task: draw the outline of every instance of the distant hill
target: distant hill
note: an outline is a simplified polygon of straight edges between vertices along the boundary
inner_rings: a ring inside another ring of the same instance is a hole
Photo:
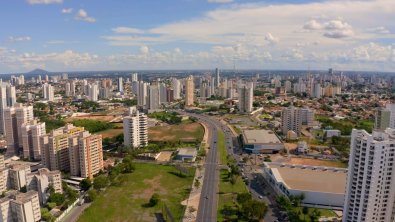
[[[49,72],[45,70],[41,69],[37,69],[39,68],[33,70],[24,74],[28,74],[37,75],[42,74],[48,74]]]

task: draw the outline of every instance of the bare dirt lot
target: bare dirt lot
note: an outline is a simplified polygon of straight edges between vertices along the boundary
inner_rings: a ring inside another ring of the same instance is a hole
[[[148,129],[148,132],[149,140],[154,141],[178,141],[178,140],[186,142],[192,142],[197,140],[200,141],[202,140],[204,132],[204,130],[201,124],[197,123],[185,123],[183,124],[174,125],[160,126],[156,126]]]

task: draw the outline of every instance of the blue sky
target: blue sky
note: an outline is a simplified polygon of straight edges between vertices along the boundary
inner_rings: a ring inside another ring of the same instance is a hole
[[[235,0],[128,0],[0,0],[0,73],[26,72],[37,67],[52,71],[106,70],[148,69],[210,69],[215,67],[232,68],[234,64],[241,69],[325,69],[329,67],[342,70],[364,70],[393,71],[395,60],[395,0],[342,0],[313,1],[291,0],[283,1]]]

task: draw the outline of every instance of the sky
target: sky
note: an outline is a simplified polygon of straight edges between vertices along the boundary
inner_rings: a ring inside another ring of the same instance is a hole
[[[395,0],[389,0],[245,0],[57,0],[0,0],[0,73],[12,73],[25,72],[38,68],[54,71],[129,70],[156,69],[213,69],[217,67],[224,69],[274,69],[325,70],[331,67],[338,70],[383,71],[395,71]]]

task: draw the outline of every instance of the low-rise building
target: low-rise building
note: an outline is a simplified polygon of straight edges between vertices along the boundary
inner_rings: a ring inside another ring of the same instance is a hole
[[[329,130],[324,130],[324,134],[326,138],[332,138],[334,136],[339,136],[341,135],[341,131],[336,129],[327,129]]]
[[[283,144],[274,132],[270,130],[260,129],[262,130],[245,130],[242,132],[242,136],[243,148],[246,152],[253,153],[274,153],[278,152],[285,147],[284,146]]]
[[[176,160],[187,161],[195,161],[197,154],[197,150],[194,148],[179,148],[177,151]]]
[[[297,147],[297,152],[300,153],[307,153],[309,150],[309,148],[306,142],[304,141],[299,141]]]
[[[287,196],[304,194],[303,204],[319,207],[338,209],[342,209],[344,203],[346,183],[347,169],[321,167],[315,166],[291,165],[287,165],[275,163],[264,163],[264,176],[269,183],[278,195],[283,195]]]

